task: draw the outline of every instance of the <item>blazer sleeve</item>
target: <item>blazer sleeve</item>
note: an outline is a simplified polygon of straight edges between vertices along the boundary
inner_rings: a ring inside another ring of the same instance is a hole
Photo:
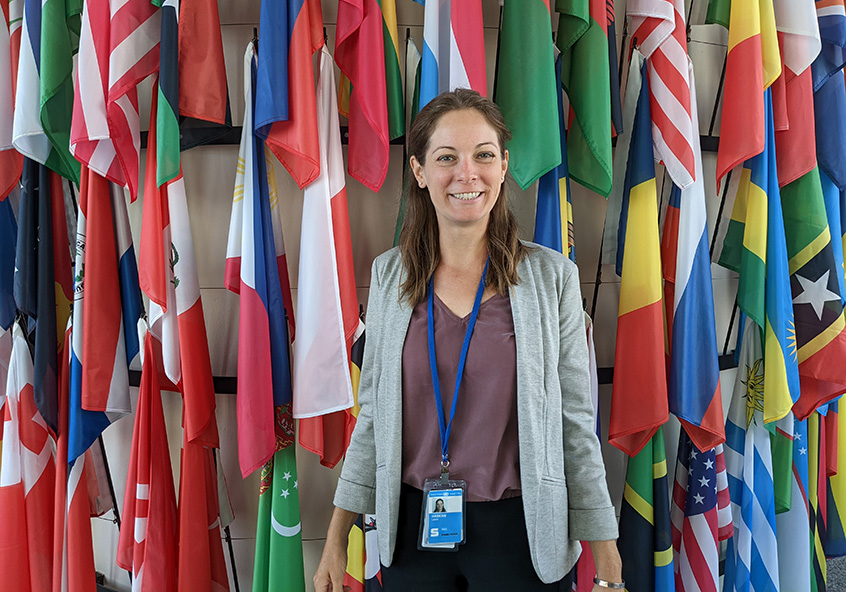
[[[618,538],[616,513],[608,492],[605,476],[605,469],[599,441],[594,430],[593,408],[590,398],[590,382],[587,343],[577,267],[567,264],[565,268],[562,288],[559,294],[559,376],[561,385],[564,437],[564,463],[569,505],[569,531],[571,540],[606,540]]]
[[[371,280],[368,299],[365,344],[358,393],[358,399],[360,410],[346,455],[334,497],[334,506],[357,513],[375,513],[376,469],[376,456],[373,423],[373,412],[375,403],[379,358],[380,329],[383,296],[379,275],[378,258],[372,263]]]

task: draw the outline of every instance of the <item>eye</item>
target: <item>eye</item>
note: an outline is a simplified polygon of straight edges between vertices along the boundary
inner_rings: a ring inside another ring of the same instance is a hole
[[[437,162],[449,162],[454,160],[455,158],[453,155],[449,154],[444,154],[437,157]]]
[[[477,158],[481,160],[491,160],[495,158],[495,154],[493,152],[489,151],[483,151],[483,152],[478,153]]]

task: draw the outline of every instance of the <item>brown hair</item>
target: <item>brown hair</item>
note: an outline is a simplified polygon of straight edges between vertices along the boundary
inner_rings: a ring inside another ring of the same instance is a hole
[[[399,248],[407,275],[401,287],[401,297],[413,306],[425,299],[428,281],[440,262],[439,234],[437,217],[427,189],[421,188],[414,182],[413,173],[408,166],[406,182],[410,188],[399,241]],[[408,156],[414,156],[424,166],[430,139],[441,117],[450,112],[462,110],[473,110],[481,114],[497,134],[501,153],[504,158],[506,142],[512,138],[498,105],[473,90],[457,89],[439,95],[428,103],[416,117],[408,136]],[[519,241],[517,220],[508,206],[506,185],[503,181],[500,195],[491,211],[487,231],[488,247],[490,256],[486,284],[493,287],[500,295],[507,295],[509,287],[518,283],[517,265],[527,252],[527,248]]]

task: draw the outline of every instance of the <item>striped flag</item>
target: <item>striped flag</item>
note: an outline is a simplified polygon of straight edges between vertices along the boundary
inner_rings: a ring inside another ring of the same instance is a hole
[[[293,315],[275,179],[265,144],[254,132],[253,117],[257,65],[253,45],[249,44],[244,57],[244,73],[245,111],[227,249],[225,284],[228,289],[240,294],[238,369],[238,411],[239,459],[243,477],[260,468],[272,457],[276,448],[276,432],[273,409],[290,401],[290,369],[288,355],[288,338],[289,324],[293,336]]]
[[[671,514],[676,592],[711,591],[716,592],[719,588],[719,542],[730,537],[732,533],[730,501],[723,448],[722,444],[705,451],[697,450],[687,433],[682,429],[679,440]]]
[[[318,128],[321,148],[319,177],[305,189],[300,250],[297,310],[299,331],[293,350],[293,414],[300,422],[300,441],[303,447],[321,456],[321,463],[331,468],[342,458],[352,432],[347,410],[355,404],[350,373],[350,349],[359,324],[358,309],[339,123],[335,102],[336,93],[332,58],[327,49],[322,48],[318,89]]]
[[[158,384],[158,374],[152,336],[148,333],[145,339],[142,374],[135,419],[123,507],[123,517],[126,527],[121,529],[117,551],[116,565],[132,573],[134,592],[177,592],[177,528],[176,501],[160,390]]]
[[[291,174],[298,186],[302,189],[319,175],[319,150],[317,132],[312,55],[324,44],[320,0],[287,0],[281,3],[262,0],[261,12],[258,66],[255,96],[255,133],[266,141],[268,147]]]
[[[375,192],[381,188],[387,173],[389,157],[389,135],[386,79],[385,72],[383,19],[378,0],[341,0],[338,5],[337,32],[335,50],[335,60],[341,71],[353,85],[350,100],[348,169],[351,176]]]
[[[810,566],[811,552],[809,531],[808,484],[808,440],[807,421],[798,421],[794,421],[794,431],[792,435],[793,457],[791,476],[791,502],[789,510],[776,515],[777,538],[779,565],[779,581],[784,589],[799,592],[811,592]]]
[[[631,121],[631,148],[629,152],[619,219],[619,237],[616,269],[621,278],[615,357],[615,366],[609,434],[609,442],[630,456],[637,454],[650,440],[656,431],[668,418],[667,385],[664,354],[664,339],[657,203],[654,167],[651,147],[650,110],[645,60],[639,52],[633,52],[628,82],[631,86],[631,96],[637,96],[637,101],[628,101],[625,122]]]
[[[564,124],[563,98],[560,86],[561,76],[561,56],[555,61],[556,83],[556,93],[558,101],[559,142],[561,149],[561,163],[539,179],[534,234],[533,241],[537,243],[566,254],[571,260],[575,262],[575,253],[573,219],[567,156],[566,135]]]
[[[440,93],[458,88],[470,88],[477,91],[483,96],[487,96],[483,22],[481,0],[415,0],[425,6],[424,14],[423,45],[421,72],[420,107],[423,107]]]
[[[815,412],[808,419],[808,493],[810,520],[811,570],[811,589],[815,592],[826,590],[827,566],[823,545],[823,540],[826,530],[827,499],[826,492],[826,428],[824,419],[819,413]]]
[[[836,463],[837,473],[827,475],[827,517],[824,544],[825,552],[827,557],[839,557],[846,556],[846,534],[844,530],[846,514],[846,471],[840,459],[846,458],[846,414],[838,413],[839,402],[830,404],[826,420],[833,419],[830,426],[835,436],[836,444],[834,452]]]
[[[626,582],[626,589],[630,592],[674,592],[673,569],[673,542],[671,530],[669,491],[667,479],[666,453],[663,430],[660,426],[654,435],[639,452],[628,460],[625,489],[620,518],[620,534],[618,544],[623,565],[623,578]]]
[[[675,185],[683,189],[691,185],[696,178],[694,145],[698,143],[698,129],[693,126],[690,92],[693,86],[689,78],[685,18],[684,0],[632,0],[627,5],[627,13],[631,18],[632,36],[638,40],[640,50],[646,58],[648,67],[653,140],[656,159],[662,161]]]
[[[816,92],[831,77],[846,65],[846,3],[842,0],[815,0],[816,12],[818,20],[820,37],[822,44],[822,51],[812,66],[814,88]]]
[[[499,61],[497,68],[498,79],[494,99],[499,106],[512,133],[512,139],[505,145],[512,157],[510,173],[520,187],[524,190],[546,173],[559,165],[561,161],[558,109],[555,84],[555,73],[549,0],[530,0],[519,4],[512,2],[506,3],[503,8]],[[526,104],[532,104],[534,109],[526,109]],[[421,105],[424,99],[421,88]]]
[[[0,65],[0,135],[0,200],[6,197],[19,181],[22,169],[22,155],[13,148],[13,129],[15,86],[19,57],[20,37],[23,0],[13,0],[0,3]]]
[[[612,188],[611,103],[609,54],[607,32],[607,6],[604,0],[573,2],[566,0],[556,0],[555,10],[560,13],[556,43],[562,54],[562,85],[569,99],[572,115],[567,138],[569,163],[572,179],[584,186],[604,196],[608,196]]]
[[[392,140],[406,134],[406,116],[404,98],[404,91],[400,68],[399,40],[397,26],[396,4],[395,0],[379,0],[381,10],[383,18],[384,32],[384,43],[386,83],[389,130],[389,136]]]
[[[763,92],[779,77],[781,69],[772,0],[751,0],[744,2],[732,2],[727,56],[720,135],[721,139],[717,160],[717,184],[734,167],[764,151],[766,143],[766,112]]]
[[[343,585],[349,587],[351,592],[382,592],[381,567],[379,560],[377,524],[375,514],[365,514],[358,516],[351,530],[348,541],[347,553],[348,559]]]
[[[156,149],[157,171],[155,181],[159,187],[176,177],[180,172],[179,91],[178,21],[180,6],[179,0],[152,0],[153,4],[161,8],[161,33],[159,71],[156,88],[158,105],[155,132],[157,136]]]
[[[137,196],[140,164],[140,127],[137,84],[159,68],[159,48],[162,12],[149,2],[118,2],[114,0],[91,0],[84,3],[80,37],[78,62],[70,140],[70,149],[75,158],[106,179],[128,188],[132,200]]]
[[[734,529],[733,537],[728,540],[723,591],[780,590],[779,579],[770,435],[764,426],[763,412],[766,398],[769,394],[765,373],[765,361],[761,350],[760,329],[751,318],[747,318],[743,334],[739,365],[726,427],[725,455]]]

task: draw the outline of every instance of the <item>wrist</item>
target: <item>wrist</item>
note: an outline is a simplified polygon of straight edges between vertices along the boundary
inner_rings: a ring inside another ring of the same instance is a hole
[[[621,578],[619,582],[615,581],[608,581],[595,576],[592,582],[597,586],[604,589],[619,590],[625,589],[625,583]]]

